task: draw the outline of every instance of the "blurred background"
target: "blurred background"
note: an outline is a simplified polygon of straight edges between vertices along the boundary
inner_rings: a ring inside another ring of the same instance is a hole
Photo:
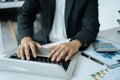
[[[1,52],[3,48],[3,52],[5,52],[9,51],[13,49],[17,46],[16,34],[17,22],[17,14],[20,9],[22,6],[24,2],[24,0],[0,0],[0,46]],[[117,11],[120,11],[120,0],[99,0],[99,17],[100,27],[100,31],[106,30],[112,28],[120,26],[118,22],[117,22],[120,17],[120,13]],[[35,28],[36,26],[35,30],[37,30],[38,26],[38,25],[42,24],[37,20],[40,19],[40,15],[39,14],[35,22]],[[2,44],[3,46],[3,47],[1,46]]]
[[[99,0],[99,19],[101,26],[100,25],[100,30],[105,30],[111,28],[120,26],[117,21],[117,19],[120,19],[120,13],[117,12],[120,11],[120,0]]]

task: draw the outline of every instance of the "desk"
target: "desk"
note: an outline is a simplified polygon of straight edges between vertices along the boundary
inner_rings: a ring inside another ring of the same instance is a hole
[[[22,7],[22,6],[24,2],[25,1],[17,1],[15,2],[8,2],[0,3],[0,9],[5,9],[8,8],[6,9],[11,8],[17,8]]]
[[[72,80],[86,80],[87,77],[88,79],[89,75],[85,75],[88,70],[90,72],[88,73],[93,73],[98,70],[98,71],[104,68],[102,67],[104,66],[99,65],[99,64],[92,61],[82,56],[79,58],[79,60],[75,70]],[[30,80],[34,80],[32,79],[37,80],[59,80],[57,79],[52,79],[54,78],[51,79],[46,77],[31,75],[23,74],[8,72],[1,72],[0,70],[0,80],[17,80],[15,79],[20,80],[27,80],[25,79]],[[88,68],[92,67],[94,68],[95,67],[97,68],[93,71],[92,71]],[[87,66],[88,64],[89,66],[90,67]],[[84,79],[82,79],[83,77]],[[82,75],[82,78],[81,77]]]
[[[83,56],[80,56],[79,59],[78,63],[75,69],[75,71],[73,75],[73,78],[70,80],[96,80],[92,78],[91,79],[90,74],[93,74],[97,72],[98,71],[103,70],[107,68],[106,66],[103,66],[87,58]],[[5,72],[0,71],[0,80],[27,80],[25,79],[30,80],[58,80],[60,79],[56,79],[45,77],[33,75],[21,74],[19,73]],[[117,69],[112,73],[107,73],[105,74],[108,75],[103,77],[105,78],[100,78],[97,80],[120,80],[120,78],[115,78],[115,74],[112,74],[115,73],[119,73],[119,71],[115,71],[118,70],[118,69]],[[120,67],[119,69],[120,70]]]
[[[97,76],[97,79],[91,77],[90,75],[91,75],[102,70],[108,69],[108,67],[106,66],[100,65],[100,64],[93,61],[88,58],[85,57],[81,55],[79,58],[78,62],[75,69],[73,76],[71,80],[120,80],[120,74],[119,76],[120,68],[120,67],[110,70],[109,71],[104,73],[102,77],[102,78],[99,76]],[[53,79],[46,77],[38,76],[34,75],[22,74],[18,73],[6,72],[0,71],[0,80],[27,80],[25,79],[30,80],[58,80],[60,79],[55,79],[51,78]],[[61,42],[56,42],[58,43],[53,43],[52,45],[56,45],[60,43],[63,43]],[[47,47],[51,46],[51,44],[47,44],[49,45],[45,45],[42,47]]]

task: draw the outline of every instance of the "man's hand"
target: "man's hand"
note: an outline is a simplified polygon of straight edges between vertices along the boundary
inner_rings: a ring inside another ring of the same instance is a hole
[[[25,59],[25,56],[28,61],[30,58],[30,51],[31,51],[33,56],[36,57],[36,48],[41,48],[41,45],[39,43],[35,42],[29,37],[24,37],[21,41],[21,43],[19,47],[17,52],[17,56],[22,59]]]
[[[50,47],[51,51],[51,53],[49,53],[48,57],[51,57],[51,60],[53,61],[57,60],[55,61],[59,61],[63,58],[65,58],[65,61],[70,60],[73,55],[77,52],[78,52],[80,47],[82,46],[82,42],[81,42],[78,40],[74,40],[68,43],[63,43],[57,46]]]

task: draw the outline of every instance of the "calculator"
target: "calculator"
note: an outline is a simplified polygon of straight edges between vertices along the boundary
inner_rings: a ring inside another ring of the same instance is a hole
[[[118,50],[112,43],[100,42],[97,42],[93,43],[93,46],[96,52],[105,53],[113,53],[118,51]]]

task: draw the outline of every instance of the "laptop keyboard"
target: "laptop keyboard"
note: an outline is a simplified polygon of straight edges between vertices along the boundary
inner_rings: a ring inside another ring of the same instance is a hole
[[[69,65],[70,61],[71,60],[65,61],[65,59],[63,59],[60,61],[59,62],[55,61],[51,61],[51,59],[47,57],[39,56],[38,55],[35,59],[31,54],[30,57],[30,61],[42,62],[46,63],[57,64],[61,66],[62,66],[66,71]],[[16,59],[21,59],[17,57],[16,53],[14,53],[14,54],[9,57],[9,58]],[[26,59],[25,58],[25,60],[26,60]]]

